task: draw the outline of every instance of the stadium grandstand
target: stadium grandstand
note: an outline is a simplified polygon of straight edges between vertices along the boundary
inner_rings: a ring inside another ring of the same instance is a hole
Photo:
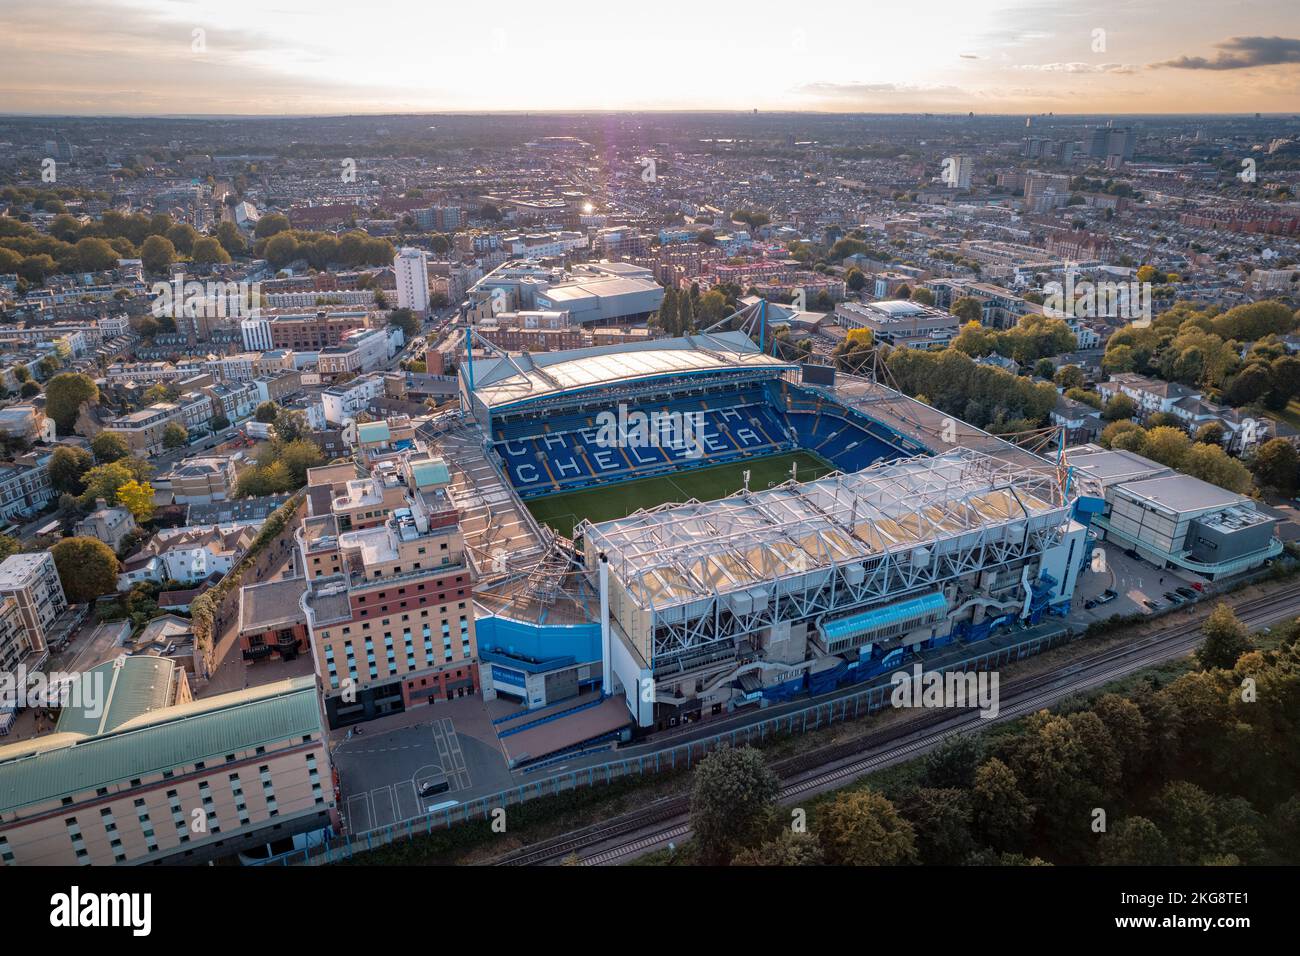
[[[1088,550],[1088,514],[1057,464],[913,400],[868,376],[842,374],[767,355],[744,329],[565,352],[507,354],[481,342],[489,358],[467,356],[459,371],[460,409],[423,423],[417,434],[448,462],[476,579],[477,629],[485,698],[504,697],[575,728],[567,734],[547,724],[548,751],[520,759],[540,763],[607,745],[640,730],[666,727],[868,679],[934,647],[985,640],[997,631],[1066,611]],[[610,700],[625,702],[628,727],[610,731]]]

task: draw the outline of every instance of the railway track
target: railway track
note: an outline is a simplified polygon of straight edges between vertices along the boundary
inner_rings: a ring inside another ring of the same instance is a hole
[[[783,784],[779,799],[783,805],[844,786],[865,774],[926,753],[951,736],[978,726],[1014,719],[1142,669],[1188,653],[1200,642],[1200,629],[1207,611],[1152,635],[1088,656],[1058,671],[1006,683],[1001,687],[1001,705],[997,718],[982,719],[975,710],[929,710],[903,724],[849,741],[772,762],[772,768]],[[524,866],[545,864],[585,850],[596,849],[580,859],[583,865],[613,865],[689,835],[687,796],[666,798],[612,820],[590,826],[516,852],[496,861],[496,865]],[[1300,613],[1300,584],[1294,584],[1249,601],[1233,604],[1239,619],[1250,628],[1257,628]],[[610,846],[603,846],[623,837],[629,838]]]

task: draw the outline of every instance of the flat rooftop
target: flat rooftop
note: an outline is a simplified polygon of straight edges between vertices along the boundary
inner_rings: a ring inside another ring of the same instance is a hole
[[[1120,491],[1131,497],[1143,499],[1155,508],[1180,514],[1217,510],[1242,506],[1251,500],[1244,496],[1188,475],[1176,474],[1168,476],[1124,483]]]
[[[240,632],[259,632],[306,622],[299,600],[306,588],[306,579],[298,577],[285,580],[272,581],[243,587],[240,594]]]

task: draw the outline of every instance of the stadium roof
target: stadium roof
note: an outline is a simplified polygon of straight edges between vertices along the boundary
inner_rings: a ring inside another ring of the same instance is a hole
[[[481,362],[475,367],[475,397],[490,409],[500,409],[568,392],[576,392],[662,377],[753,369],[794,370],[797,366],[765,354],[742,332],[728,332],[521,356]]]
[[[899,553],[1027,520],[1047,522],[1059,520],[1066,508],[1059,484],[1053,475],[1022,470],[979,452],[960,448],[932,458],[920,457],[878,464],[853,474],[837,474],[802,484],[791,482],[770,490],[738,494],[712,502],[663,506],[585,528],[588,551],[607,553],[611,573],[622,581],[633,601],[642,607],[665,608],[723,593],[770,587],[773,581],[822,572],[832,566],[858,562],[885,553]]]

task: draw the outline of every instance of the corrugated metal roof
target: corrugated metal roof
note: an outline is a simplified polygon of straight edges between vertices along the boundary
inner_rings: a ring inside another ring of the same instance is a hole
[[[0,749],[0,809],[2,813],[204,761],[223,761],[226,755],[254,747],[321,732],[321,719],[312,678],[298,679],[198,701],[143,716],[117,732],[90,738],[72,734],[59,734],[64,745],[35,752],[29,742]]]
[[[57,724],[58,732],[76,733],[88,737],[108,733],[140,715],[167,707],[172,702],[178,665],[170,659],[149,655],[131,657],[123,655],[80,674],[77,679],[81,693],[74,687],[72,700],[80,706],[66,706],[61,710]]]

